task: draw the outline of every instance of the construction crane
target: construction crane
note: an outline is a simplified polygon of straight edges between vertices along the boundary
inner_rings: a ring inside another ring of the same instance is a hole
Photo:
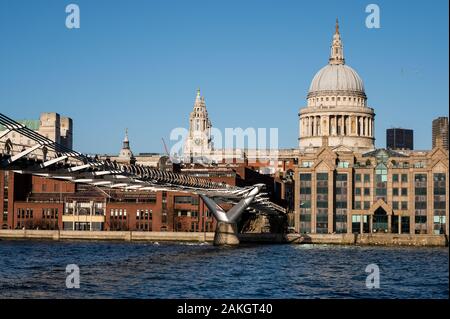
[[[163,145],[167,156],[170,158],[170,155],[166,144],[164,138],[162,138]]]

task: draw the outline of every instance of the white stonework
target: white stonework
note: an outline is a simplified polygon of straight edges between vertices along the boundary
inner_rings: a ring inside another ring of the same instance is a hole
[[[119,159],[123,161],[129,161],[133,158],[133,154],[130,147],[130,144],[128,136],[128,129],[126,129],[126,133],[124,138],[122,148],[119,153]]]
[[[73,122],[71,118],[60,116],[60,114],[53,112],[45,112],[40,114],[39,120],[26,120],[18,121],[19,123],[51,140],[68,148],[72,149],[73,145]],[[10,132],[2,137],[1,141],[10,143],[16,147],[26,147],[33,146],[35,142],[23,135],[15,132]],[[0,134],[7,129],[0,124]]]
[[[183,150],[185,162],[189,162],[202,161],[210,156],[213,146],[211,140],[211,130],[212,126],[208,116],[208,114],[204,97],[200,95],[200,90],[198,88],[193,110],[190,114],[189,123],[189,131],[188,136],[184,144],[184,148]]]
[[[342,42],[340,36],[338,23],[336,20],[336,28],[331,47],[330,62],[313,77],[307,97],[307,106],[301,109],[299,113],[299,148],[306,151],[321,148],[325,142],[332,147],[342,145],[355,150],[374,150],[374,120],[375,114],[373,109],[367,106],[367,99],[364,88],[363,82],[355,70],[345,64]]]

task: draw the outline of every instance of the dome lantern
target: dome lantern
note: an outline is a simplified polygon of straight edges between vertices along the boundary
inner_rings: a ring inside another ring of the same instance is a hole
[[[338,20],[336,17],[336,22],[335,33],[333,37],[333,39],[331,47],[331,52],[329,60],[329,64],[345,64],[345,61],[343,51],[343,45],[340,37]]]

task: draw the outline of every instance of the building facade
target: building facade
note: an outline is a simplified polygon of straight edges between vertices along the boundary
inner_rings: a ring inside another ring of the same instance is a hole
[[[53,112],[48,112],[44,113],[41,113],[39,120],[27,120],[19,121],[19,123],[36,132],[52,140],[53,141],[71,149],[73,148],[73,122],[71,118],[61,116],[57,113]],[[10,143],[14,145],[27,146],[33,146],[34,142],[26,137],[15,132],[9,132],[2,138],[7,144]],[[7,129],[0,124],[0,134]]]
[[[409,129],[397,128],[391,128],[386,130],[386,148],[393,150],[414,150],[414,145],[413,130]]]
[[[439,117],[435,119],[434,119],[432,123],[432,147],[434,148],[438,144],[438,140],[440,139],[444,149],[449,150],[449,126],[448,117]]]
[[[449,203],[448,170],[448,152],[439,147],[427,152],[398,152],[381,149],[364,153],[357,153],[345,147],[334,148],[326,146],[314,153],[304,154],[295,173],[296,180],[295,221],[297,231],[301,233],[371,233],[448,234]]]
[[[158,192],[101,188],[90,185],[75,183],[25,174],[21,174],[10,171],[0,171],[0,207],[2,214],[1,229],[51,229],[84,231],[123,230],[148,231],[214,231],[216,223],[199,196],[183,192],[170,192],[162,191]]]

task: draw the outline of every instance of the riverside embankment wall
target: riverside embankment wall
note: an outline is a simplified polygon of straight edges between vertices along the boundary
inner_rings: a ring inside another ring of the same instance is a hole
[[[392,246],[448,246],[448,240],[445,235],[430,235],[422,234],[418,235],[402,234],[324,234],[309,234],[300,236],[296,234],[290,234],[286,236],[287,242],[302,244],[310,243],[311,244],[337,244],[350,245],[354,244],[359,245],[369,245]]]
[[[305,235],[291,234],[286,235],[280,234],[258,234],[249,233],[237,235],[241,243],[280,243],[303,244],[327,244],[350,245],[368,245],[391,246],[448,246],[448,238],[444,235],[425,235],[395,234],[312,234]],[[69,231],[47,230],[0,230],[0,239],[42,239],[65,240],[114,240],[137,241],[162,241],[185,242],[213,242],[214,238],[214,232],[208,232],[204,233],[196,232],[153,232],[131,231]]]
[[[207,241],[213,241],[214,237],[214,233],[212,232],[201,233],[189,232],[150,232],[128,231],[69,231],[47,230],[0,230],[0,238],[7,239],[43,239],[66,240],[116,240],[137,241],[141,240],[146,241],[198,241],[202,242]]]

